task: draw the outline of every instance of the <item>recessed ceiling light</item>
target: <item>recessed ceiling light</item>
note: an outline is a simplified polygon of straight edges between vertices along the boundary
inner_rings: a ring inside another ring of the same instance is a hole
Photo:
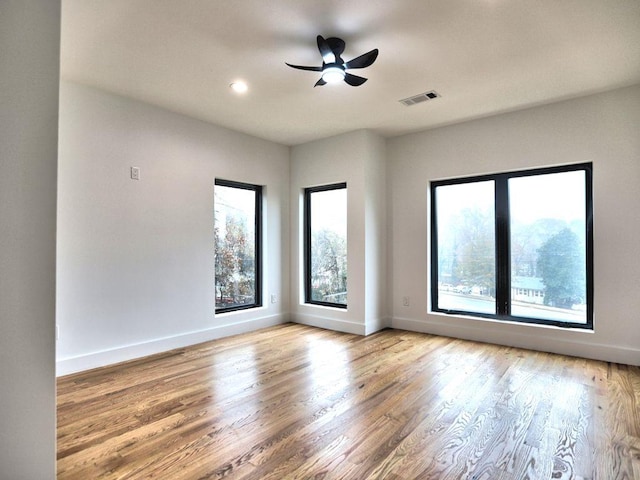
[[[229,85],[232,90],[237,93],[245,93],[248,89],[248,87],[246,83],[242,81],[238,81],[234,82]]]

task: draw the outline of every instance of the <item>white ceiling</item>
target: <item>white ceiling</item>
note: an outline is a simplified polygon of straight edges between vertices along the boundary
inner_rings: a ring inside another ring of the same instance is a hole
[[[63,0],[61,78],[104,89],[235,130],[288,145],[293,145],[357,129],[370,129],[384,136],[393,136],[620,87],[640,83],[640,0],[82,0]],[[377,47],[381,51],[375,65],[353,73],[370,78],[361,88],[342,84],[313,88],[319,73],[289,69],[284,62],[302,65],[321,65],[321,58],[316,45],[316,35],[342,37],[346,42],[345,61]],[[398,100],[433,89],[443,97],[408,108]],[[249,92],[240,96],[229,90],[229,83],[241,78],[249,84]]]

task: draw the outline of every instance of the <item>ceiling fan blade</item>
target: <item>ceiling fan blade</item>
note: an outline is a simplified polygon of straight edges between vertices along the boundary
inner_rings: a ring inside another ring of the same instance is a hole
[[[335,63],[336,59],[335,55],[333,51],[326,40],[319,34],[317,37],[317,42],[318,48],[322,56],[324,63]]]
[[[316,83],[313,87],[320,86],[326,85],[327,82],[324,79],[320,78]]]
[[[356,58],[349,61],[344,64],[345,69],[355,69],[368,67],[374,63],[379,53],[378,49],[374,49]]]
[[[335,63],[343,63],[342,59],[340,58],[342,53],[344,52],[345,47],[345,43],[342,39],[335,37],[331,37],[325,40],[333,53],[335,57]]]
[[[297,69],[303,70],[320,72],[323,70],[322,67],[318,66],[319,67],[311,66],[302,66],[290,64],[286,62],[285,62],[287,66]]]
[[[348,73],[346,73],[344,79],[345,82],[350,85],[356,87],[354,86],[359,86],[366,82],[367,80],[366,78],[358,76]]]

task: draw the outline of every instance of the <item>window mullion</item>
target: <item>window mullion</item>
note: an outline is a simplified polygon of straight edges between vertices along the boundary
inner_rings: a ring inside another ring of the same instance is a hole
[[[510,297],[510,232],[509,227],[510,223],[509,218],[508,178],[505,176],[498,176],[495,183],[496,238],[496,314],[500,316],[509,316],[511,312]]]

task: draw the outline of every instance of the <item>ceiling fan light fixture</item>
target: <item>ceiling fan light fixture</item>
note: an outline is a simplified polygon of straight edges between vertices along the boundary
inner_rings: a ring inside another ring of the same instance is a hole
[[[344,69],[337,66],[331,66],[324,69],[322,75],[322,79],[327,83],[338,83],[344,80],[345,74]]]
[[[345,42],[341,39],[336,37],[324,38],[318,34],[317,39],[318,48],[323,60],[322,66],[308,66],[296,65],[285,62],[285,64],[294,69],[317,72],[321,72],[321,78],[315,83],[314,87],[321,86],[331,83],[338,83],[342,81],[353,87],[359,86],[366,82],[366,78],[346,72],[346,70],[366,68],[374,63],[378,55],[378,49],[374,49],[345,63],[341,56],[345,48]]]

